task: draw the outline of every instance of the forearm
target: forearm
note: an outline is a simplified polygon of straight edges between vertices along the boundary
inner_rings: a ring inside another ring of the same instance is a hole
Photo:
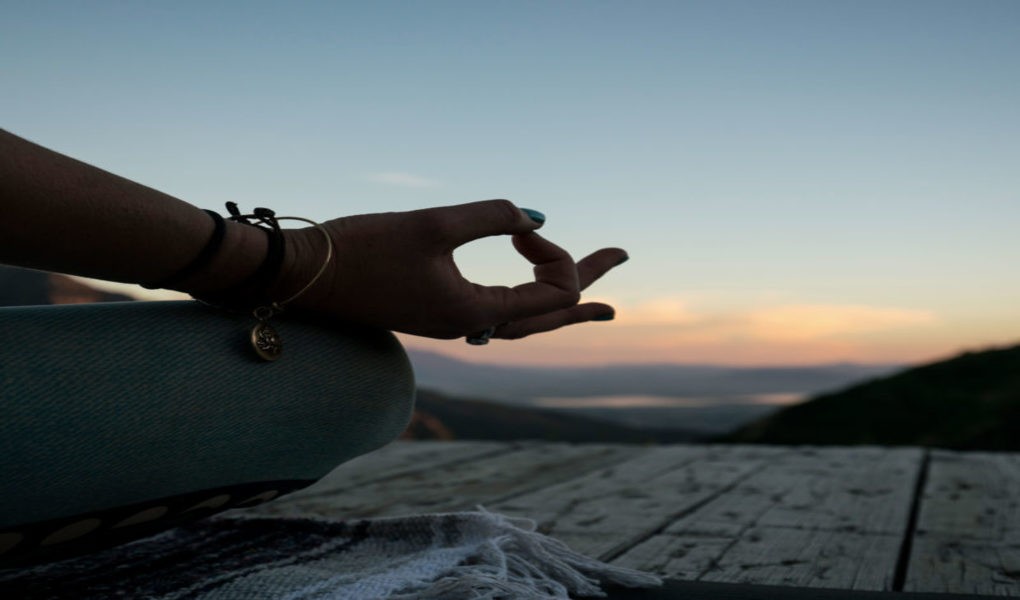
[[[199,252],[212,234],[213,222],[203,211],[178,199],[52,151],[0,129],[0,204],[5,215],[0,220],[0,259],[2,263],[123,282],[148,283],[159,281],[185,267]],[[228,221],[223,247],[208,267],[178,287],[185,291],[220,290],[244,278],[258,267],[266,252],[266,237],[254,228]]]
[[[223,243],[211,260],[172,288],[236,306],[271,300],[298,311],[429,337],[453,338],[491,330],[494,336],[513,339],[585,321],[612,319],[613,307],[599,303],[579,303],[580,291],[628,258],[620,248],[602,248],[576,263],[566,251],[534,232],[544,223],[544,216],[503,199],[406,212],[357,215],[329,220],[318,226],[284,230],[282,263],[276,272],[265,231],[228,220]],[[156,284],[188,268],[211,240],[216,225],[204,211],[175,198],[46,149],[0,129],[0,262],[124,282]],[[511,236],[515,250],[534,265],[535,281],[512,286],[481,286],[463,278],[454,260],[454,250],[471,241],[497,235]]]

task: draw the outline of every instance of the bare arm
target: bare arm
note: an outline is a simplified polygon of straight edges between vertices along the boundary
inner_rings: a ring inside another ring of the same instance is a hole
[[[203,211],[178,199],[29,142],[0,129],[0,203],[6,216],[0,220],[0,262],[121,282],[142,283],[158,281],[181,269],[198,253],[212,233],[213,223]],[[264,235],[238,223],[228,223],[223,248],[207,271],[192,278],[186,291],[220,290],[244,278],[258,267],[267,249]]]
[[[359,215],[334,219],[323,224],[336,248],[336,258],[315,285],[291,305],[294,309],[430,337],[455,338],[497,325],[496,337],[516,338],[574,323],[611,318],[613,307],[597,303],[579,304],[580,292],[626,258],[624,250],[608,247],[575,262],[567,252],[535,233],[541,224],[505,199],[407,212]],[[179,271],[201,251],[213,232],[213,223],[206,213],[188,203],[52,151],[0,129],[0,203],[5,213],[0,222],[0,262],[130,283],[153,283]],[[255,271],[268,253],[265,234],[252,227],[228,221],[223,245],[210,264],[175,288],[195,295],[229,289]],[[511,235],[515,250],[534,264],[535,281],[511,287],[477,285],[462,277],[453,260],[453,250],[469,241],[492,235]],[[286,246],[282,270],[269,291],[273,298],[288,298],[312,279],[325,257],[325,242],[314,228],[284,230]]]

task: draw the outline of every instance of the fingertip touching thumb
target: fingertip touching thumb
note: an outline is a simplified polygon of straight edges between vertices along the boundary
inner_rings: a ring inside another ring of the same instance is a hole
[[[543,213],[533,209],[525,208],[519,209],[526,214],[531,220],[540,225],[544,224],[546,217]]]

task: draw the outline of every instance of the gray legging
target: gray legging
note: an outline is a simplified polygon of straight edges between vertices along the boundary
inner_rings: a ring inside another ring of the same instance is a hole
[[[283,355],[272,364],[256,359],[246,339],[254,320],[250,315],[229,315],[193,302],[160,302],[0,308],[0,531],[0,567],[63,557],[140,537],[181,522],[239,506],[251,506],[312,483],[339,464],[388,443],[404,429],[413,406],[414,378],[403,348],[389,332],[350,325],[316,326],[284,315],[274,321],[284,343]]]

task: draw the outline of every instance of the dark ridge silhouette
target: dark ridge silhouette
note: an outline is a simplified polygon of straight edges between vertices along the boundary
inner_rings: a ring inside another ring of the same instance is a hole
[[[683,431],[642,430],[595,419],[561,413],[553,410],[533,409],[477,400],[453,398],[428,390],[419,389],[414,416],[410,425],[403,435],[404,439],[513,440],[538,440],[582,443],[587,442],[612,443],[659,443],[696,441],[703,438],[703,434]]]
[[[626,395],[640,394],[673,397],[713,397],[792,393],[807,396],[901,370],[903,365],[845,363],[783,367],[732,367],[713,365],[669,364],[626,364],[586,367],[499,365],[466,362],[433,352],[410,348],[409,352],[420,386],[458,397],[479,397],[517,403],[530,398]]]
[[[854,444],[911,445],[966,450],[1020,450],[1020,345],[1006,348],[966,353],[951,359],[907,370],[892,376],[876,379],[787,408],[743,427],[719,440],[725,442],[792,444]]]

